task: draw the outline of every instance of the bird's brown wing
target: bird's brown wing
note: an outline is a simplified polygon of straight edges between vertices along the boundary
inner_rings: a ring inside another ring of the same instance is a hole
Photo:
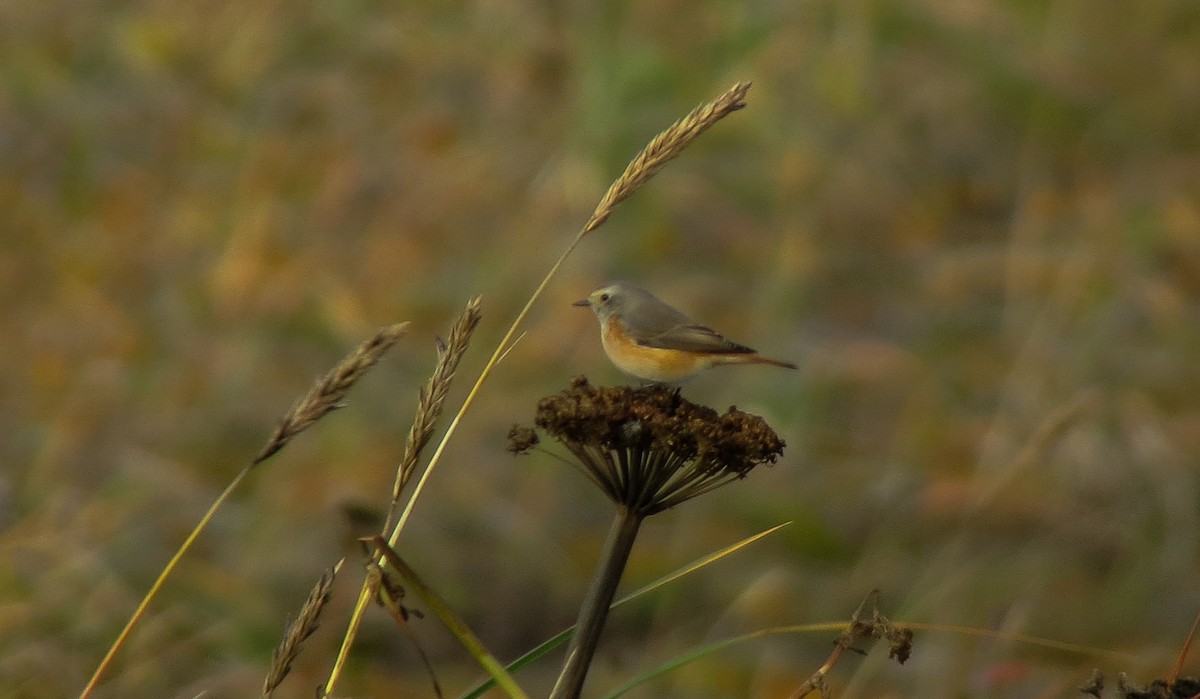
[[[718,333],[704,326],[693,324],[675,326],[657,334],[634,338],[641,345],[651,347],[708,353],[729,353],[736,354],[755,353],[753,349],[730,341]]]
[[[709,353],[755,353],[753,349],[731,342],[717,332],[696,322],[683,313],[642,289],[635,295],[631,295],[628,301],[629,305],[619,317],[630,337],[641,346]]]

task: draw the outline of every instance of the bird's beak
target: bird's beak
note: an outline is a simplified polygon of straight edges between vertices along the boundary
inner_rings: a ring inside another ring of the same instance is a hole
[[[582,299],[572,303],[573,306],[580,307],[588,307],[591,305],[589,299]]]

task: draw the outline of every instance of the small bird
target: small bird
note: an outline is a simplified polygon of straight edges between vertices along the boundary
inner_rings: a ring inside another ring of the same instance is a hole
[[[644,289],[630,283],[618,281],[606,284],[572,305],[592,308],[600,323],[602,344],[606,354],[616,367],[630,376],[654,383],[676,383],[686,380],[707,369],[724,364],[766,364],[792,369],[799,368],[795,364],[761,356],[753,349],[730,341],[715,331],[698,323]]]

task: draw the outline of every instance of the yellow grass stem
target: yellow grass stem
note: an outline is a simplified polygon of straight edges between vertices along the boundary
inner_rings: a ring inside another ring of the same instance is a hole
[[[559,258],[534,292],[497,346],[491,357],[449,425],[412,492],[402,513],[387,538],[388,545],[394,548],[419,496],[440,459],[450,438],[456,430],[462,418],[473,403],[483,384],[506,351],[507,346],[514,336],[518,327],[566,259],[586,234],[581,231]],[[366,579],[363,583],[340,648],[322,694],[329,697],[347,661],[350,649],[361,625],[362,617],[373,594],[370,580]]]
[[[135,626],[170,575],[218,510],[252,470],[278,452],[294,437],[342,405],[342,401],[356,381],[363,376],[406,331],[408,323],[399,323],[384,328],[358,346],[315,383],[305,395],[289,410],[259,454],[231,480],[224,490],[214,501],[163,569],[97,667],[80,695],[80,699],[86,699],[92,692]]]
[[[502,690],[513,699],[529,699],[506,669],[487,649],[464,622],[456,615],[448,604],[379,536],[366,538],[365,541],[376,547],[380,554],[425,604],[491,676]]]
[[[166,579],[170,575],[201,533],[207,526],[217,511],[237,487],[253,469],[253,465],[248,465],[232,479],[225,489],[214,501],[173,556],[162,570],[157,578],[108,650],[80,695],[80,699],[86,699],[95,689],[104,673],[112,662],[117,652],[125,643],[133,628],[144,615],[150,603],[164,585]]]
[[[445,447],[497,364],[507,353],[521,324],[566,260],[586,235],[598,228],[609,217],[616,205],[631,195],[705,130],[729,114],[745,106],[744,98],[750,87],[749,82],[739,82],[717,98],[701,105],[659,134],[633,158],[622,174],[610,186],[585,224],[552,266],[517,315],[500,341],[448,427],[412,492],[402,513],[387,537],[388,546],[394,547],[414,508],[415,504],[444,452]],[[326,697],[332,692],[343,670],[367,605],[373,594],[371,580],[365,579],[337,656],[322,693]]]

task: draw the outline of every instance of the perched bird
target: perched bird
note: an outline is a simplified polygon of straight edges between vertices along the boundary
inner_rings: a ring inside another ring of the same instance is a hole
[[[686,380],[704,370],[723,364],[766,364],[792,369],[798,368],[795,364],[764,357],[751,348],[732,342],[713,330],[697,323],[684,314],[638,286],[620,281],[606,284],[572,305],[592,308],[599,320],[603,347],[608,357],[619,370],[635,378],[658,383],[674,383]]]

